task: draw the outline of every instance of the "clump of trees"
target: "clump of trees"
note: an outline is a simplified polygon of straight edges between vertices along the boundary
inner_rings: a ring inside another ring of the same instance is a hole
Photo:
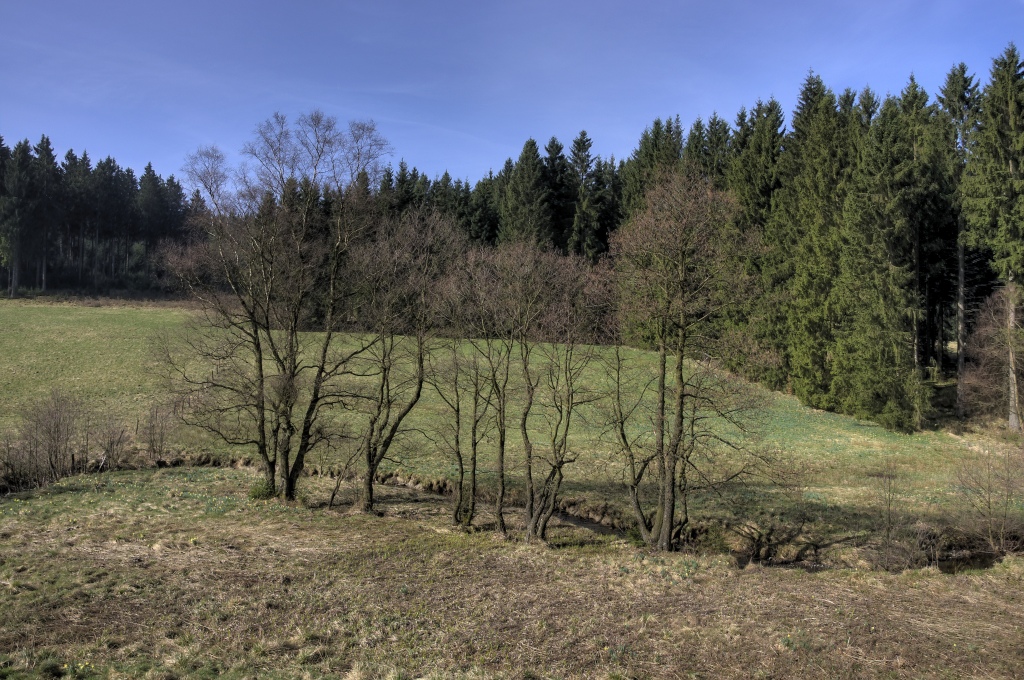
[[[108,156],[94,164],[87,151],[79,155],[70,149],[59,162],[49,138],[44,134],[34,146],[26,139],[9,148],[0,136],[0,274],[9,297],[14,297],[22,287],[45,291],[55,288],[89,290],[104,290],[114,287],[146,290],[158,287],[160,273],[153,255],[163,242],[182,238],[190,204],[180,183],[172,175],[164,179],[148,164],[140,177]]]
[[[622,432],[649,428],[654,416],[657,443],[625,441],[626,454],[658,468],[657,481],[638,473],[630,487],[637,503],[653,484],[659,488],[658,518],[641,507],[638,517],[653,546],[674,550],[687,523],[690,494],[753,474],[759,460],[752,443],[754,390],[719,369],[722,316],[753,290],[743,269],[749,238],[733,231],[730,198],[699,175],[667,166],[645,196],[645,206],[613,242],[614,267],[592,266],[584,256],[559,252],[539,237],[535,222],[518,213],[506,224],[521,226],[518,237],[492,245],[473,242],[447,215],[417,207],[394,213],[368,187],[368,169],[342,180],[324,169],[341,166],[353,143],[330,118],[314,111],[291,124],[279,115],[261,126],[245,151],[258,165],[228,190],[229,173],[216,149],[202,149],[189,159],[190,178],[207,193],[207,209],[193,218],[194,242],[168,251],[167,264],[202,310],[178,337],[165,339],[163,363],[185,420],[234,445],[254,446],[262,462],[266,486],[293,500],[306,460],[318,449],[345,450],[361,475],[358,509],[372,512],[377,471],[408,439],[411,415],[427,389],[435,391],[445,409],[428,436],[459,466],[453,520],[469,527],[477,511],[478,455],[482,446],[494,448],[495,528],[504,533],[510,445],[515,440],[526,538],[544,540],[568,469],[578,460],[577,425],[607,396],[591,379],[609,342],[628,342],[661,352],[656,391],[641,390],[643,405],[618,423]],[[323,139],[314,155],[298,140]]]

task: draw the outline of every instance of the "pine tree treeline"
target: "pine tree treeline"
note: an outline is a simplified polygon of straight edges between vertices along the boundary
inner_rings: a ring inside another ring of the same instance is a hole
[[[939,93],[930,95],[911,77],[901,93],[880,97],[871,90],[835,92],[813,72],[805,80],[789,123],[777,100],[759,101],[739,112],[731,124],[716,113],[685,128],[678,117],[657,119],[642,133],[635,151],[624,161],[596,156],[592,139],[582,130],[567,149],[558,139],[526,141],[519,156],[475,183],[446,174],[433,178],[403,162],[372,177],[364,172],[352,180],[353,188],[370,199],[375,213],[393,218],[415,211],[434,212],[456,224],[476,243],[490,245],[526,241],[595,262],[607,255],[612,235],[644,210],[645,195],[666,170],[686,172],[733,196],[736,231],[758,245],[739,255],[744,274],[759,281],[760,296],[716,319],[716,331],[731,349],[719,362],[748,378],[796,395],[806,405],[872,419],[897,430],[918,427],[928,407],[928,380],[954,371],[961,378],[973,316],[996,285],[1014,286],[1024,272],[1024,68],[1012,44],[993,63],[990,81],[983,89],[962,63],[951,69]],[[148,167],[140,180],[109,158],[92,167],[88,157],[70,154],[58,166],[45,136],[38,145],[0,146],[0,250],[8,287],[95,286],[116,282],[146,286],[152,279],[145,255],[162,239],[180,236],[189,202],[173,176],[164,181]]]
[[[678,117],[655,120],[642,134],[634,152],[622,163],[592,155],[592,140],[582,131],[569,152],[553,137],[542,150],[529,139],[518,158],[473,186],[445,176],[433,184],[415,169],[385,176],[380,195],[403,197],[388,204],[399,212],[407,206],[431,206],[455,218],[474,239],[491,244],[526,239],[595,260],[608,251],[609,236],[644,209],[644,196],[665,169],[680,169],[734,195],[737,228],[762,246],[742,255],[745,271],[759,279],[761,296],[718,321],[720,334],[740,338],[720,360],[733,370],[773,388],[792,392],[806,405],[872,419],[897,430],[918,427],[929,407],[929,381],[950,371],[961,377],[972,318],[995,285],[1013,283],[1024,266],[1017,263],[1024,220],[1021,156],[1024,151],[1024,82],[1019,54],[1012,45],[994,62],[991,83],[982,91],[963,63],[955,66],[934,98],[912,76],[901,93],[880,97],[871,90],[834,92],[813,72],[805,80],[788,127],[780,104],[773,99],[740,111],[731,125],[716,113],[685,128]]]
[[[9,296],[14,297],[21,287],[43,291],[50,289],[106,290],[112,287],[126,289],[150,289],[157,285],[153,253],[162,240],[182,238],[189,204],[182,187],[171,175],[165,180],[148,164],[140,178],[109,156],[94,165],[87,152],[77,155],[70,149],[59,164],[49,139],[45,134],[35,146],[25,139],[9,149],[0,136],[0,275]]]

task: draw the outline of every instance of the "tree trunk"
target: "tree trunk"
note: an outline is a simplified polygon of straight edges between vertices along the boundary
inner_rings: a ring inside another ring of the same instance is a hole
[[[369,513],[373,511],[374,495],[374,477],[375,471],[368,468],[363,477],[362,493],[360,501],[360,510],[365,513]]]
[[[1008,285],[1007,333],[1008,361],[1008,407],[1009,413],[1008,424],[1010,431],[1021,432],[1021,427],[1019,412],[1019,395],[1016,371],[1015,343],[1016,311],[1017,292],[1011,276]]]
[[[475,504],[477,493],[477,464],[479,415],[478,414],[479,405],[478,398],[479,391],[475,382],[474,387],[474,397],[470,439],[469,497],[466,511],[461,519],[463,526],[471,527],[475,512]]]
[[[48,228],[44,228],[42,248],[40,260],[40,287],[42,292],[45,293],[47,289],[47,254],[49,243],[49,237]]]
[[[520,422],[520,429],[524,450],[525,459],[526,495],[526,515],[528,522],[534,514],[535,490],[533,476],[533,445],[528,432],[528,419],[534,401],[535,389],[530,370],[530,350],[525,340],[521,340],[520,345],[523,378],[526,391],[526,399],[521,411]]]
[[[657,547],[661,551],[671,551],[673,547],[673,528],[675,517],[675,489],[676,461],[675,456],[666,451],[665,460],[665,474],[662,482],[660,504],[661,523]]]
[[[266,458],[264,461],[264,477],[270,489],[276,489],[276,462]]]
[[[657,537],[657,549],[665,551],[671,550],[671,535],[675,506],[675,459],[670,442],[666,442],[665,432],[666,424],[667,390],[667,348],[663,340],[659,348],[658,409],[656,416],[656,450],[658,451],[660,464],[658,515],[654,533]]]
[[[966,331],[965,248],[960,238],[958,238],[957,253],[958,264],[956,322],[957,359],[956,374],[957,378],[956,395],[956,417],[962,420],[965,415],[963,380],[965,365]],[[958,233],[962,236],[964,228],[963,216],[961,214],[958,218]]]
[[[549,522],[555,511],[557,506],[557,499],[561,484],[563,480],[563,475],[560,468],[555,479],[551,497],[546,509],[541,517],[539,531],[539,536],[542,540],[546,540],[546,533]]]
[[[454,504],[453,520],[455,524],[462,524],[464,513],[464,500],[465,468],[461,454],[457,454],[458,472],[458,479],[456,489],[456,496]]]
[[[20,284],[19,279],[19,275],[20,261],[17,242],[15,242],[12,247],[12,254],[10,274],[10,293],[9,297],[13,299],[17,296],[18,288]]]
[[[505,471],[505,454],[506,434],[504,424],[500,423],[498,427],[498,444],[497,459],[498,491],[495,503],[495,511],[496,529],[503,534],[507,533],[503,512],[503,508],[506,494]],[[500,411],[504,412],[504,406],[502,403]]]
[[[477,492],[477,460],[476,445],[474,444],[471,455],[470,466],[469,496],[466,510],[462,518],[462,524],[467,527],[471,527],[475,512],[475,504]]]

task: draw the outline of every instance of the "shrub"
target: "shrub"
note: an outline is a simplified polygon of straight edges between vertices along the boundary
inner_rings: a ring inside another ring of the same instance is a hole
[[[255,482],[249,489],[248,498],[251,500],[268,500],[276,497],[276,490],[273,484],[264,477]]]

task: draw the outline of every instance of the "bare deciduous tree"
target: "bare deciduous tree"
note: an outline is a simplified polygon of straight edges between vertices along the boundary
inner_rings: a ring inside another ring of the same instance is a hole
[[[513,337],[504,314],[505,310],[499,294],[504,284],[500,269],[496,264],[494,251],[476,247],[469,252],[465,269],[466,279],[463,285],[464,302],[461,317],[470,348],[478,359],[484,378],[479,387],[486,388],[495,441],[496,464],[495,475],[497,483],[494,509],[496,530],[503,534],[507,531],[504,514],[504,506],[506,498],[506,453],[508,438],[508,422],[511,394],[511,376],[514,346]]]
[[[645,209],[615,235],[611,244],[621,293],[619,312],[623,339],[658,352],[653,373],[634,363],[629,352],[619,348],[610,353],[608,367],[613,383],[610,418],[615,439],[626,461],[627,483],[637,524],[645,543],[662,550],[674,550],[689,519],[688,502],[693,492],[718,486],[752,473],[765,461],[750,441],[758,423],[759,401],[755,388],[719,369],[715,358],[716,343],[711,321],[746,295],[747,286],[739,261],[729,249],[743,246],[738,234],[730,231],[731,201],[701,181],[677,172],[664,177],[648,192]],[[654,497],[645,503],[645,488],[653,487]]]
[[[967,457],[958,468],[957,477],[961,494],[968,508],[970,517],[974,520],[993,554],[1002,555],[1022,548],[1024,525],[1024,458],[1020,450],[1004,451],[986,451]]]
[[[366,224],[359,203],[334,194],[329,212],[318,184],[291,179],[280,196],[267,189],[256,212],[208,212],[197,226],[204,234],[192,246],[169,252],[168,264],[201,309],[180,336],[162,345],[163,365],[185,421],[210,432],[229,444],[254,447],[264,467],[265,481],[287,499],[295,498],[296,487],[309,452],[339,435],[326,412],[351,398],[345,381],[354,358],[366,352],[370,343],[339,338],[355,303],[349,275],[349,257],[353,244],[365,236]]]
[[[244,168],[240,174],[241,184],[248,196],[258,198],[266,189],[280,195],[289,179],[304,178],[333,190],[341,189],[355,183],[360,173],[366,173],[369,183],[374,186],[379,179],[381,161],[392,153],[392,147],[379,132],[372,120],[352,120],[346,128],[338,124],[337,119],[317,109],[298,117],[293,126],[284,114],[278,113],[256,126],[254,138],[243,147],[242,153],[253,162],[252,168]]]
[[[491,332],[494,336],[503,337],[514,350],[518,358],[519,386],[522,390],[519,415],[519,427],[525,466],[526,518],[533,517],[536,493],[533,469],[534,444],[530,436],[529,423],[541,377],[536,368],[534,353],[537,341],[542,335],[543,322],[559,292],[560,282],[557,278],[561,264],[557,255],[546,251],[531,240],[520,240],[501,244],[492,254],[491,260],[494,276],[490,296],[492,315]]]
[[[190,247],[169,251],[167,263],[202,309],[179,339],[163,345],[164,366],[185,420],[212,433],[231,444],[255,447],[263,465],[267,483],[287,499],[294,498],[296,486],[310,452],[341,437],[338,421],[327,413],[336,407],[347,407],[356,396],[348,382],[354,359],[370,351],[376,339],[340,335],[355,315],[356,298],[350,256],[355,245],[372,235],[372,220],[365,195],[344,191],[345,181],[371,169],[391,149],[372,123],[353,123],[346,132],[333,117],[318,110],[299,116],[294,126],[279,112],[256,127],[254,138],[241,151],[254,165],[233,174],[217,147],[203,147],[187,158],[185,169],[191,183],[209,201],[208,211],[195,216],[196,239]],[[238,191],[230,191],[232,175]]]
[[[6,434],[0,450],[0,483],[12,490],[45,486],[68,476],[85,471],[87,463],[88,447],[85,409],[82,401],[59,388],[54,388],[49,395],[27,406],[22,412],[20,425],[14,435]]]
[[[1015,319],[1022,318],[1017,309],[1020,305],[1020,289],[1014,284],[1010,284],[994,292],[985,302],[978,314],[974,330],[967,344],[967,354],[968,364],[964,371],[962,381],[963,401],[969,413],[975,415],[1009,415],[1008,422],[1012,424],[1017,415],[1018,404],[1021,400],[1021,388],[1024,383],[1024,367],[1017,359],[1024,351],[1024,332]]]
[[[542,311],[539,340],[534,350],[539,375],[537,412],[547,434],[545,445],[537,447],[527,483],[533,503],[527,507],[526,538],[545,540],[548,524],[558,507],[558,496],[564,476],[565,467],[577,460],[580,452],[570,445],[570,438],[582,416],[580,408],[597,400],[599,393],[590,387],[587,372],[599,350],[594,344],[600,337],[609,299],[607,270],[591,271],[583,259],[572,256],[550,258],[548,280],[553,293]]]
[[[347,184],[355,183],[360,173],[366,173],[370,186],[378,186],[382,172],[381,160],[394,153],[391,145],[378,130],[376,124],[371,118],[367,120],[354,120],[349,122],[346,144],[346,151],[341,160],[345,175],[339,175],[339,181],[343,178]]]
[[[216,213],[226,213],[230,210],[233,197],[229,189],[230,175],[226,158],[222,151],[214,145],[201,147],[187,156],[183,170],[193,190],[197,190],[208,204],[209,209]]]
[[[420,399],[426,378],[426,366],[430,335],[435,323],[436,294],[458,258],[466,249],[463,235],[451,224],[438,216],[411,212],[394,222],[385,222],[374,240],[362,245],[355,258],[361,296],[360,324],[368,331],[367,348],[357,360],[357,372],[362,381],[352,403],[365,419],[361,425],[359,457],[364,467],[360,508],[369,512],[374,506],[374,476],[403,430],[406,419]]]
[[[455,461],[457,469],[455,497],[453,504],[453,521],[463,526],[471,526],[475,516],[478,484],[478,456],[481,445],[490,428],[491,384],[481,355],[467,346],[467,319],[473,315],[467,310],[470,275],[464,268],[456,268],[448,278],[438,297],[437,315],[444,337],[433,346],[429,355],[428,382],[443,403],[445,415],[435,421],[436,425],[427,436]]]
[[[128,428],[121,420],[111,415],[102,419],[96,432],[96,440],[101,456],[97,466],[98,470],[106,469],[110,470],[118,468],[124,463],[130,441],[130,436]]]

